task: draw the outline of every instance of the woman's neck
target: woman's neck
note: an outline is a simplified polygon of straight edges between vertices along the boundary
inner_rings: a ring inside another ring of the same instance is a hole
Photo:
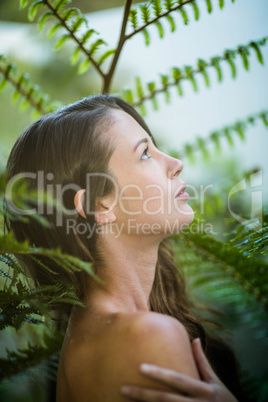
[[[153,241],[149,238],[145,239],[138,236],[131,236],[127,237],[121,237],[120,240],[112,238],[103,239],[101,249],[103,250],[101,256],[102,263],[95,267],[95,271],[98,277],[106,283],[101,285],[91,278],[88,287],[87,297],[85,301],[87,305],[89,304],[94,308],[102,309],[115,312],[119,311],[124,312],[146,311],[150,310],[149,298],[154,281],[158,252],[159,242]]]

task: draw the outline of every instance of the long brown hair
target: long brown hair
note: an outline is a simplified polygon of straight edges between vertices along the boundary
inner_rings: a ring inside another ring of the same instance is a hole
[[[142,118],[133,107],[119,98],[106,95],[96,95],[74,103],[55,112],[44,116],[32,124],[20,135],[12,149],[7,164],[7,181],[19,173],[28,172],[34,173],[43,172],[44,188],[48,185],[68,186],[69,183],[74,183],[77,187],[64,192],[63,199],[64,206],[70,210],[74,209],[74,196],[77,189],[86,189],[86,172],[99,174],[91,181],[90,192],[85,194],[84,202],[94,206],[97,198],[107,195],[112,191],[111,182],[104,176],[109,173],[108,163],[113,151],[113,142],[107,133],[109,125],[112,124],[111,109],[123,110],[134,118],[153,139],[151,132]],[[187,330],[190,340],[200,336],[204,348],[215,369],[229,388],[235,393],[234,366],[234,357],[224,344],[207,334],[203,326],[192,310],[192,305],[186,293],[185,281],[182,273],[174,263],[173,252],[168,241],[164,240],[160,245],[155,277],[150,297],[151,310],[172,316],[179,320]],[[94,235],[88,239],[86,234],[66,230],[67,219],[71,217],[62,215],[60,225],[56,223],[57,216],[55,212],[46,215],[46,219],[50,222],[51,227],[45,227],[32,218],[27,223],[20,220],[6,220],[7,229],[12,231],[18,241],[28,240],[31,244],[38,247],[53,248],[60,247],[64,253],[70,254],[87,262],[93,262],[98,256],[98,237]],[[46,285],[61,282],[74,286],[79,296],[83,298],[85,291],[85,272],[67,272],[59,265],[47,257],[38,257],[39,261],[49,266],[56,275],[45,269],[38,263],[24,256],[19,256],[19,260],[30,272],[36,284]],[[72,217],[76,223],[83,222],[83,217],[74,210]],[[33,178],[28,181],[31,188],[37,188],[37,179]],[[221,358],[220,350],[224,350],[223,355],[229,359],[226,368]],[[86,216],[88,223],[93,224],[94,216],[90,214]]]

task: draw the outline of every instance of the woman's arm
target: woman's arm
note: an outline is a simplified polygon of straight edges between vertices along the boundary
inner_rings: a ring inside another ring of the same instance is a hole
[[[193,340],[192,347],[194,356],[202,381],[194,379],[179,372],[153,365],[143,364],[140,366],[140,370],[145,376],[158,381],[158,382],[169,386],[173,388],[173,391],[169,392],[157,391],[152,389],[130,386],[126,386],[122,387],[122,394],[135,399],[135,400],[147,402],[156,402],[160,401],[173,402],[202,401],[213,402],[237,402],[237,399],[233,396],[216,375],[210,365],[202,349],[201,343],[199,339]]]

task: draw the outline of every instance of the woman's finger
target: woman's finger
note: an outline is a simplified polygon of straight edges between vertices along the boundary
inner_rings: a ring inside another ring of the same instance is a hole
[[[173,388],[178,392],[191,396],[201,395],[205,395],[207,391],[207,384],[186,375],[180,373],[176,371],[150,364],[144,364],[144,363],[140,365],[140,369],[141,373],[149,377]]]
[[[205,381],[209,383],[220,383],[219,379],[216,375],[203,351],[200,339],[196,338],[192,343],[192,347],[193,353],[201,378]]]
[[[121,391],[122,395],[132,398],[138,401],[149,402],[164,402],[162,401],[169,402],[194,402],[193,399],[188,398],[183,396],[177,395],[163,391],[150,389],[132,385],[125,385],[121,387]]]

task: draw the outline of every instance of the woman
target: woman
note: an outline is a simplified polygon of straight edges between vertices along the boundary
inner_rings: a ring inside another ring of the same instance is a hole
[[[51,225],[45,228],[34,218],[28,222],[12,220],[8,225],[19,242],[26,239],[37,246],[51,248],[61,247],[62,251],[92,263],[93,271],[101,281],[97,281],[83,272],[67,272],[46,257],[39,257],[39,263],[25,258],[21,260],[29,269],[37,284],[51,284],[60,282],[68,287],[74,286],[87,308],[73,307],[60,357],[57,387],[57,402],[93,401],[97,402],[130,400],[119,391],[124,384],[136,385],[143,388],[132,388],[132,400],[217,401],[235,401],[242,398],[236,374],[234,355],[222,342],[208,335],[190,309],[191,305],[186,295],[184,281],[173,261],[172,251],[165,239],[191,222],[194,214],[187,202],[188,197],[180,175],[183,168],[183,163],[159,151],[145,122],[129,104],[116,97],[98,95],[72,104],[35,122],[23,132],[14,145],[7,164],[8,180],[26,171],[31,188],[39,188],[41,177],[44,188],[49,188],[65,208],[64,212],[48,209],[42,212]],[[156,374],[141,373],[138,368],[142,362],[163,366]],[[220,381],[204,357],[199,341],[191,342],[199,336],[206,354]],[[42,264],[48,265],[52,270],[43,269]],[[169,394],[172,399],[160,399]]]

